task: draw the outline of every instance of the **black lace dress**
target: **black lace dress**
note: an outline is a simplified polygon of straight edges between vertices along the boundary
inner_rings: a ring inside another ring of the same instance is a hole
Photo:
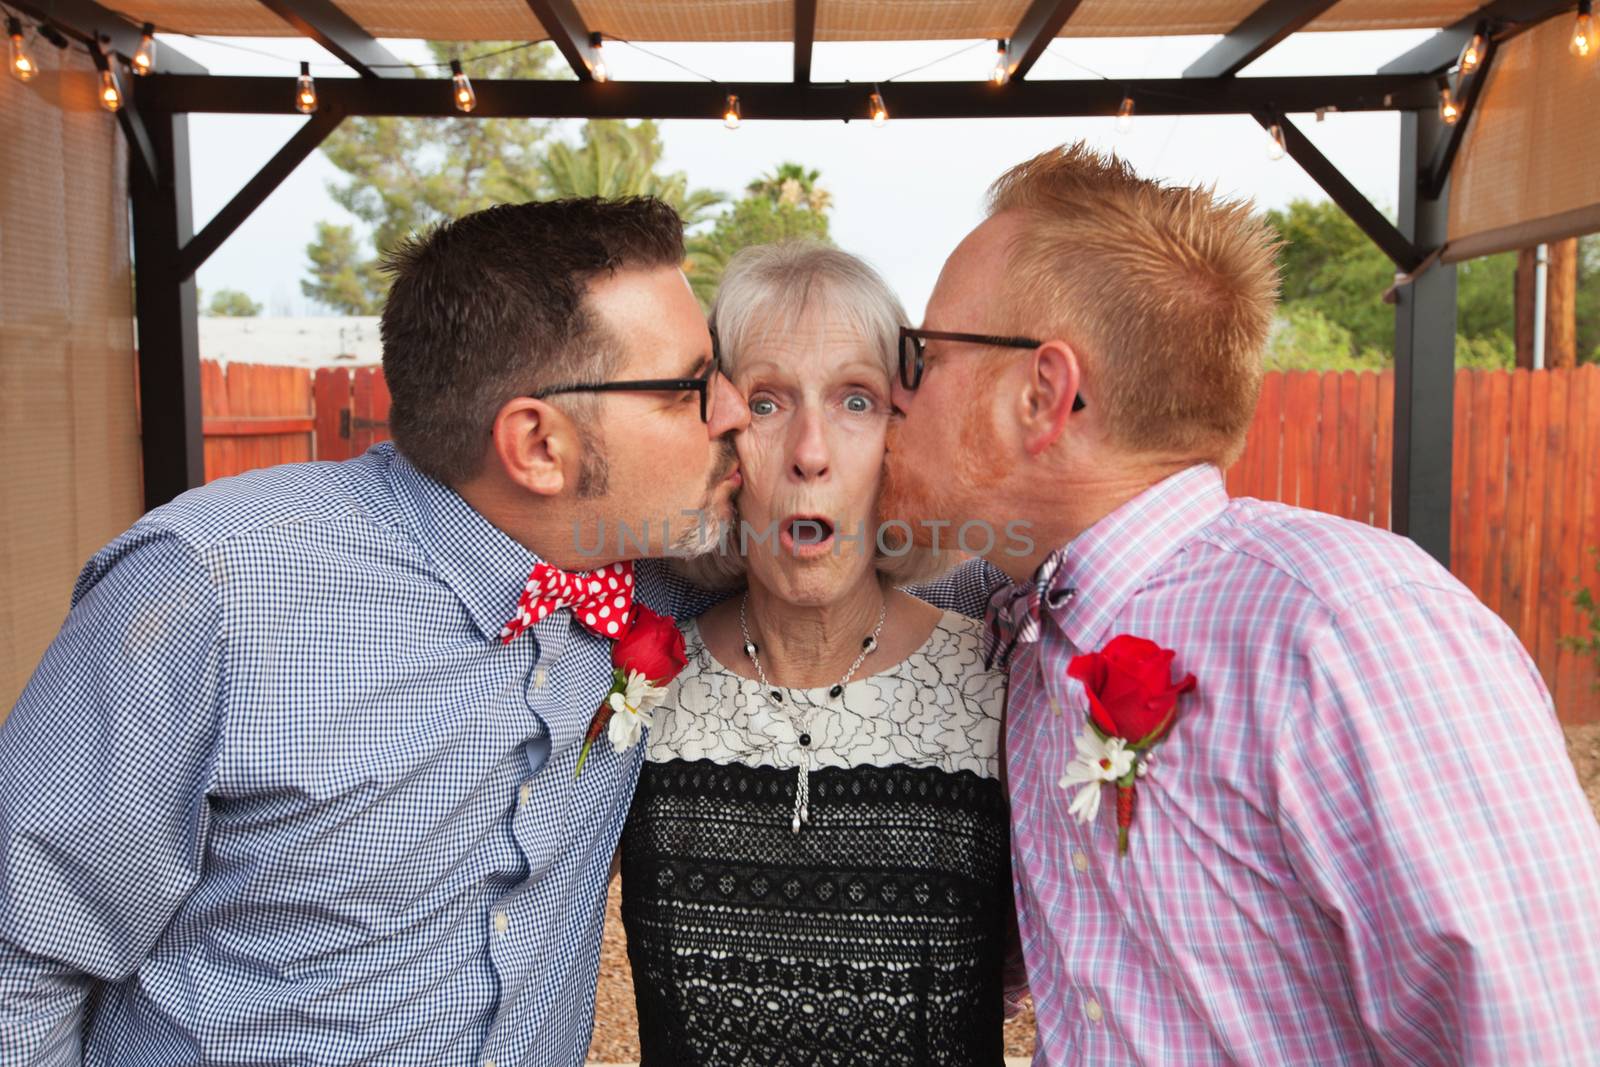
[[[684,626],[690,661],[649,730],[644,766],[622,840],[623,912],[640,1021],[642,1067],[906,1064],[997,1065],[1002,1064],[1002,971],[1011,912],[1007,807],[996,776],[1005,676],[982,668],[980,625],[948,612],[923,647],[895,668],[849,684],[837,699],[826,688],[782,690],[782,703],[712,659],[692,622]],[[798,795],[802,773],[808,776],[808,796]],[[794,830],[801,805],[808,819]]]

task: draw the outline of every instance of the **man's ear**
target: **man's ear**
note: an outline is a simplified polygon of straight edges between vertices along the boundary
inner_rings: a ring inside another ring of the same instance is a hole
[[[1080,365],[1076,351],[1066,341],[1050,340],[1040,346],[1026,365],[1029,377],[1018,400],[1018,424],[1021,430],[1024,447],[1030,456],[1037,456],[1054,444],[1064,432],[1068,419],[1074,416],[1074,400],[1079,395]]]
[[[582,448],[574,425],[562,412],[541,400],[529,397],[520,397],[507,403],[498,413],[492,427],[492,455],[508,478],[517,485],[539,495],[554,496],[562,493],[569,476],[575,476]]]

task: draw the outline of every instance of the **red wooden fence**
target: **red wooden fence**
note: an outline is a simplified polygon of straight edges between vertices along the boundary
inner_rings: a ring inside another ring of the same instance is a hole
[[[1600,365],[1568,371],[1457,372],[1451,570],[1516,631],[1537,662],[1567,722],[1600,721],[1600,699],[1593,662],[1561,646],[1560,637],[1577,633],[1581,622],[1569,595],[1578,582],[1600,586],[1586,550],[1600,546]],[[1291,372],[1268,374],[1245,452],[1227,474],[1229,492],[1299,505],[1388,528],[1392,443],[1392,373]],[[203,368],[207,480],[262,466],[299,460],[348,458],[387,438],[389,395],[379,367],[306,369],[206,363]]]
[[[1579,633],[1582,621],[1570,597],[1577,583],[1600,586],[1588,549],[1600,547],[1600,366],[1588,365],[1573,370],[1533,372],[1458,371],[1456,380],[1453,470],[1452,572],[1515,630],[1538,665],[1566,722],[1600,721],[1600,699],[1593,660],[1562,647],[1560,637]],[[1244,455],[1227,474],[1231,494],[1293,503],[1388,528],[1392,444],[1393,374],[1293,372],[1268,375]]]

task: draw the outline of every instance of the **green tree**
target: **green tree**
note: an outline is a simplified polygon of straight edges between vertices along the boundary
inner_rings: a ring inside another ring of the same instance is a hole
[[[1294,328],[1277,331],[1286,344],[1303,333],[1320,345],[1329,370],[1347,366],[1326,349],[1327,330],[1308,329],[1313,320],[1302,318],[1295,326],[1296,311],[1312,311],[1349,334],[1348,356],[1359,366],[1393,359],[1394,309],[1382,302],[1382,294],[1394,282],[1395,266],[1333,202],[1294,200],[1285,210],[1268,212],[1268,220],[1284,243],[1280,256],[1283,316]],[[1506,253],[1457,264],[1457,365],[1480,367],[1510,365],[1513,358],[1515,253]],[[1600,256],[1596,258],[1596,289],[1600,291]],[[1596,331],[1600,334],[1600,312],[1596,313]],[[1303,366],[1308,358],[1300,357],[1295,366]],[[1278,351],[1276,360],[1290,358]]]
[[[708,234],[690,241],[690,256],[686,269],[693,289],[704,305],[710,305],[729,259],[742,248],[792,239],[807,239],[830,243],[828,212],[832,204],[832,196],[817,184],[820,176],[816,170],[807,171],[798,164],[786,163],[748,185],[746,195],[718,218]]]
[[[579,145],[557,142],[549,144],[535,174],[508,174],[491,187],[504,201],[519,202],[558,197],[596,197],[653,196],[675,208],[689,231],[708,222],[712,212],[725,198],[714,190],[690,189],[686,173],[680,171],[664,174],[657,172],[664,150],[657,124],[649,119],[632,124],[617,120],[591,120],[584,124]]]
[[[323,152],[348,178],[329,187],[333,199],[363,223],[371,233],[371,249],[363,248],[352,228],[319,223],[317,239],[308,248],[311,277],[301,282],[304,295],[350,315],[375,313],[387,289],[387,278],[375,269],[378,256],[408,236],[441,221],[490,206],[508,176],[536,180],[550,124],[518,119],[435,119],[380,117],[346,119],[324,144]],[[479,42],[473,47],[484,57],[468,64],[472,77],[544,79],[560,76],[551,45],[522,48],[507,42]],[[428,42],[434,61],[446,65],[462,48],[457,42]],[[436,77],[436,69],[417,70],[418,77]]]
[[[208,316],[231,317],[253,317],[261,314],[264,306],[255,302],[243,291],[231,289],[221,289],[212,295],[206,312]]]
[[[343,315],[375,315],[380,313],[389,281],[381,271],[379,261],[357,240],[353,227],[317,222],[317,237],[307,248],[310,264],[310,277],[301,281],[302,294]]]

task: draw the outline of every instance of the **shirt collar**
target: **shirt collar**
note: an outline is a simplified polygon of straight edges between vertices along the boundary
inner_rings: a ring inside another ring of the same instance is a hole
[[[542,559],[487,520],[452,489],[418,469],[391,444],[376,446],[390,450],[389,477],[400,507],[438,575],[460,599],[478,629],[492,641],[515,612],[518,599],[531,571]]]
[[[1211,464],[1192,466],[1154,485],[1107,516],[1047,558],[1036,573],[1042,595],[1040,614],[1051,621],[1078,650],[1098,648],[1128,601],[1164,563],[1227,509],[1228,499],[1221,471]],[[1071,595],[1048,595],[1070,589]]]

